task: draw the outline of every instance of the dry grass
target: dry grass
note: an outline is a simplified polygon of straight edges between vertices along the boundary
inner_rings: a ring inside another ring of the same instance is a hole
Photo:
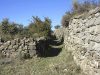
[[[17,60],[10,64],[6,65],[0,65],[0,75],[82,75],[82,73],[80,67],[75,64],[73,60],[73,58],[71,54],[71,52],[69,52],[63,48],[61,52],[58,56],[53,57],[41,58],[37,58],[35,57],[32,59],[27,60],[23,61]],[[54,47],[58,48],[62,48],[63,45],[59,45],[61,46],[52,46],[52,47],[56,48]]]

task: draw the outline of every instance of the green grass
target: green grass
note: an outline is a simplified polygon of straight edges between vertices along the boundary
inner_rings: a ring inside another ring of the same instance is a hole
[[[73,58],[70,51],[69,53],[65,48],[64,50],[63,45],[53,46],[51,44],[51,47],[56,48],[62,48],[62,50],[58,56],[52,57],[42,58],[38,58],[34,57],[33,59],[29,59],[24,61],[17,60],[10,64],[6,65],[1,65],[0,68],[0,75],[85,75],[83,74],[82,73],[82,72],[79,66],[77,66],[73,60]]]

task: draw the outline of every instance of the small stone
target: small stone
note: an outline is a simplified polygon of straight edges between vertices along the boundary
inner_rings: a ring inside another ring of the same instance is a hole
[[[96,19],[94,23],[95,25],[99,25],[100,23],[100,17],[96,18]]]
[[[100,16],[100,13],[96,13],[95,15],[96,17]]]
[[[14,49],[18,49],[18,45],[14,45],[13,48]]]
[[[16,45],[16,41],[14,40],[12,40],[11,43],[11,45]]]
[[[36,55],[36,50],[29,50],[29,53],[31,58]]]
[[[29,48],[26,46],[22,48],[25,50],[27,50]]]

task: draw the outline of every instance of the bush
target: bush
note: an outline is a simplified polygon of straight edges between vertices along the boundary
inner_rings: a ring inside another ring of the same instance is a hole
[[[76,0],[73,0],[73,6],[72,11],[66,12],[67,13],[63,16],[62,21],[62,26],[64,27],[68,27],[70,19],[74,16],[78,14],[82,14],[89,11],[90,10],[94,8],[95,8],[100,5],[100,3],[99,3],[95,1],[86,0],[82,3],[80,3]]]
[[[7,34],[5,35],[4,33],[1,37],[1,41],[3,42],[7,42],[6,41],[14,39],[11,35]]]
[[[70,12],[66,12],[66,15],[64,15],[61,22],[63,27],[68,27],[70,19],[71,19],[72,15]]]
[[[28,36],[27,37],[30,35],[27,27],[23,27],[23,25],[12,22],[8,21],[10,20],[6,18],[5,19],[4,18],[0,24],[0,36],[2,39],[2,41],[6,41],[16,38],[20,38]]]
[[[92,0],[93,1],[89,0],[85,0],[83,3],[79,3],[77,0],[73,0],[73,13],[82,13],[87,12],[92,9],[98,6],[97,2]]]
[[[51,20],[49,18],[45,18],[45,20],[43,22],[40,18],[36,17],[34,17],[33,16],[32,21],[29,26],[28,28],[30,33],[30,34],[34,35],[32,34],[38,34],[38,37],[42,37],[43,36],[47,37],[51,35]]]
[[[55,29],[59,29],[60,27],[60,25],[56,25],[55,28]]]
[[[42,37],[42,36],[46,37],[50,37],[51,35],[51,20],[48,18],[44,18],[44,20],[43,22],[40,18],[36,17],[32,17],[32,22],[28,25],[30,26],[24,27],[23,26],[23,25],[18,24],[14,22],[10,22],[9,19],[6,18],[2,20],[2,22],[0,24],[0,36],[4,42],[5,41],[6,41],[16,38],[31,37]]]

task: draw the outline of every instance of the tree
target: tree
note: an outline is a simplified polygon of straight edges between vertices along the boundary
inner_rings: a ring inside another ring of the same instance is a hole
[[[36,17],[33,17],[31,22],[28,28],[29,28],[29,32],[33,35],[35,33],[37,33],[39,37],[42,36],[50,36],[51,32],[51,20],[48,18],[44,18],[44,20],[43,22],[40,18]]]
[[[23,25],[19,24],[17,24],[18,32],[18,33],[22,33],[24,29]]]
[[[50,19],[47,17],[45,17],[44,26],[44,32],[46,32],[45,36],[46,35],[47,36],[51,36],[51,23],[52,23]]]
[[[5,34],[7,34],[9,30],[9,19],[5,18],[5,20],[4,18],[1,24],[2,32]]]
[[[73,0],[73,10],[77,12],[79,8],[79,4],[78,0]]]
[[[60,25],[56,25],[55,28],[55,29],[59,29],[60,27]]]
[[[61,23],[63,27],[68,27],[69,26],[69,22],[72,16],[73,15],[69,12],[65,12],[67,13],[62,17],[62,19]]]
[[[93,9],[98,6],[99,6],[100,3],[95,2],[97,1],[91,0],[84,0],[84,2],[80,3],[79,4],[78,0],[73,0],[73,8],[72,9],[74,10],[70,11],[69,11],[63,16],[62,21],[62,26],[64,27],[68,27],[70,19],[74,16],[76,15],[83,14],[87,12],[89,12],[89,10]]]
[[[14,35],[16,35],[18,32],[17,24],[13,22],[14,23],[9,24],[8,30],[9,34]]]

